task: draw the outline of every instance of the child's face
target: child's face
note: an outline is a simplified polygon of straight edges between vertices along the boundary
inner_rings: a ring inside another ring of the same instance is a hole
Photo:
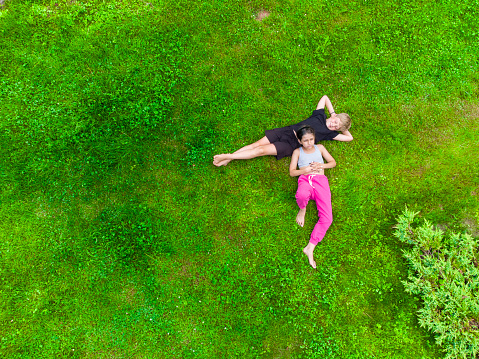
[[[303,147],[307,149],[311,148],[314,146],[315,140],[315,136],[312,134],[308,133],[308,134],[303,135],[301,140],[300,142]]]
[[[333,114],[333,115],[329,120],[327,124],[327,126],[330,130],[337,131],[341,128],[341,123],[339,118],[335,116],[337,115],[336,114]]]

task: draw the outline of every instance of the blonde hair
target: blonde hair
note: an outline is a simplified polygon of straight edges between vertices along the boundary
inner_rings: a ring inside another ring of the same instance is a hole
[[[340,131],[349,130],[351,126],[351,120],[350,116],[346,113],[340,113],[336,116],[340,119],[341,125]]]

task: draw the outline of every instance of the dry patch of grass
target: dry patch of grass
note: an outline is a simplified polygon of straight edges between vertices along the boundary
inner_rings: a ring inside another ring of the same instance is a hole
[[[132,285],[127,285],[123,290],[121,294],[122,301],[128,303],[129,305],[133,305],[136,300],[137,300],[138,292],[136,288]]]
[[[39,219],[56,218],[62,215],[64,213],[63,212],[60,206],[55,207],[54,205],[50,205],[44,197],[38,197],[32,201],[35,203],[36,208],[34,209],[34,213],[37,218]]]
[[[478,118],[479,116],[479,104],[475,103],[471,103],[465,101],[461,103],[461,110],[459,110],[462,115],[468,120],[473,120]]]
[[[91,221],[98,217],[99,215],[103,210],[106,206],[105,201],[94,200],[89,203],[88,204],[84,203],[79,204],[81,216],[84,219]]]
[[[467,218],[463,220],[463,224],[467,229],[470,235],[471,235],[474,237],[479,237],[479,230],[477,221],[471,218]]]
[[[437,142],[441,141],[452,142],[456,140],[456,137],[452,135],[453,130],[458,127],[465,128],[469,128],[472,130],[476,127],[478,116],[479,118],[479,104],[464,101],[453,107],[453,108],[450,116],[451,120],[446,127],[442,127],[436,128],[432,130],[432,135],[431,142]]]
[[[266,18],[270,16],[270,12],[266,10],[260,10],[256,15],[255,19],[260,22],[264,20]]]

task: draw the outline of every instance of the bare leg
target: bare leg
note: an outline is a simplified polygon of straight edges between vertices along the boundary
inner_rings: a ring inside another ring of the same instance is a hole
[[[213,164],[217,166],[227,165],[231,160],[236,159],[249,159],[267,155],[277,155],[276,147],[268,141],[268,144],[261,145],[252,147],[261,140],[253,144],[246,146],[235,152],[231,154],[222,154],[214,156]]]
[[[259,140],[251,144],[245,146],[236,151],[235,152],[235,153],[242,152],[242,151],[252,149],[257,147],[266,145],[270,144],[270,142],[266,136],[264,136]]]
[[[251,144],[245,146],[241,148],[234,152],[234,153],[238,153],[246,150],[250,150],[258,147],[263,146],[270,144],[270,142],[266,136],[264,136],[264,137],[257,141]],[[214,158],[213,164],[216,166],[220,166],[227,165],[231,160],[232,159],[227,160],[223,160],[219,161],[217,157],[222,155],[215,155]]]
[[[310,265],[315,269],[316,269],[316,263],[314,260],[313,253],[316,246],[310,242],[309,242],[307,246],[303,249],[303,253],[307,255],[309,262]]]
[[[300,208],[300,210],[298,212],[296,219],[297,224],[301,226],[302,227],[304,226],[304,222],[306,210],[306,206],[305,208]]]

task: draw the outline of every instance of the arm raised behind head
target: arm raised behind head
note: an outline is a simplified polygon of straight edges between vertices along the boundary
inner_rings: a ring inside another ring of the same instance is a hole
[[[342,133],[334,137],[333,140],[345,142],[348,142],[353,141],[353,137],[349,131],[347,130],[343,131],[342,132]]]
[[[331,115],[335,113],[331,102],[328,96],[326,95],[324,95],[320,100],[316,108],[318,111],[318,109],[322,109],[326,107]]]

